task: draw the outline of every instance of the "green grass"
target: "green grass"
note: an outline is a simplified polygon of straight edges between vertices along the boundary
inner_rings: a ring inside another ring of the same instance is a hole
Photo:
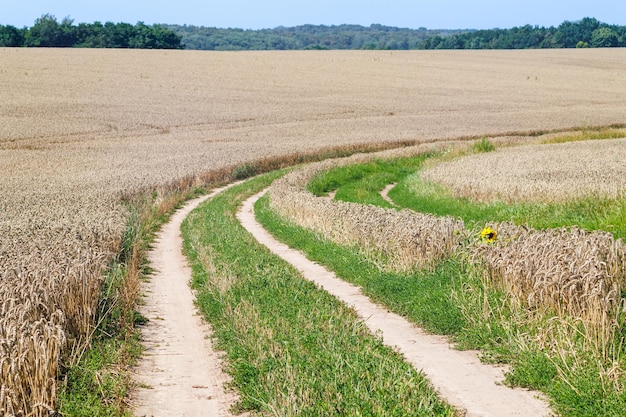
[[[494,144],[487,138],[483,137],[480,141],[475,143],[473,147],[473,150],[478,153],[490,152],[495,150],[496,148]]]
[[[95,339],[80,361],[67,370],[65,375],[66,381],[59,394],[59,408],[58,412],[60,416],[91,417],[132,416],[129,412],[125,410],[127,406],[126,400],[130,392],[132,384],[130,377],[123,367],[133,363],[141,351],[138,337],[128,339],[102,336]]]
[[[332,191],[337,191],[335,198],[339,200],[359,202],[365,204],[372,204],[384,207],[392,206],[380,196],[380,190],[389,184],[397,182],[419,169],[426,160],[434,154],[426,154],[410,158],[389,160],[381,159],[364,164],[352,165],[337,168],[320,174],[311,181],[308,186],[309,191],[318,196],[325,195]]]
[[[379,338],[370,334],[352,310],[301,277],[296,270],[256,242],[239,224],[234,214],[243,199],[268,185],[279,173],[248,181],[215,197],[190,214],[183,226],[184,247],[193,268],[193,287],[198,291],[197,304],[213,327],[216,346],[226,352],[232,384],[242,397],[235,411],[250,411],[260,414],[318,416],[385,416],[430,415],[453,416],[454,410],[439,401],[423,376],[406,363],[394,350],[384,346]]]

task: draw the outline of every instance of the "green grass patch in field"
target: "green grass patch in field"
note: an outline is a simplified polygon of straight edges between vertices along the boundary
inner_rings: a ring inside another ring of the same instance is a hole
[[[356,416],[455,415],[454,410],[439,401],[426,380],[393,350],[384,346],[379,338],[370,334],[352,310],[301,277],[297,271],[258,243],[238,223],[235,213],[241,201],[269,184],[279,173],[254,179],[216,196],[191,213],[183,225],[184,247],[193,268],[193,286],[198,291],[197,304],[213,327],[217,347],[225,351],[228,359],[228,371],[241,398],[236,410],[288,416],[293,415]]]
[[[609,127],[608,128],[592,129],[585,129],[567,134],[558,135],[542,141],[543,144],[552,144],[588,140],[611,139],[618,139],[626,137],[626,129]]]
[[[474,144],[473,149],[476,153],[482,153],[494,151],[496,147],[488,138],[484,137],[482,139]]]
[[[332,191],[337,191],[335,198],[339,200],[359,202],[365,204],[373,204],[385,207],[392,206],[381,197],[380,192],[386,185],[397,182],[419,169],[426,160],[434,155],[430,153],[409,158],[395,159],[381,159],[363,164],[350,165],[336,168],[319,174],[308,184],[308,190],[317,196],[326,195]]]

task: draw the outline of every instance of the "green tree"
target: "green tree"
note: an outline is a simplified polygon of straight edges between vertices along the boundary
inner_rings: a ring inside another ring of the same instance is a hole
[[[78,47],[93,48],[102,48],[107,47],[107,41],[102,23],[97,21],[92,24],[80,23],[76,29],[76,43],[74,46]]]
[[[30,47],[68,47],[73,46],[76,42],[76,32],[72,20],[68,17],[64,18],[60,24],[54,15],[45,14],[36,20],[33,26],[26,32],[24,45]]]
[[[617,47],[619,44],[619,37],[617,33],[608,27],[600,27],[592,32],[591,45],[593,47]]]
[[[592,33],[600,27],[600,23],[597,19],[587,17],[577,22],[564,21],[558,28],[555,37],[556,43],[558,47],[569,48],[575,48],[581,40],[583,42],[591,43]]]
[[[58,22],[55,16],[49,14],[45,14],[35,20],[34,24],[27,32],[25,38],[25,46],[34,47],[53,47],[58,46],[59,39],[61,35]]]
[[[134,31],[133,25],[126,23],[122,23],[114,24],[110,22],[106,22],[104,28],[108,45],[108,47],[117,48],[129,48],[129,41]]]
[[[16,27],[8,25],[6,26],[0,26],[0,47],[19,47],[23,46],[24,42],[24,34],[25,30],[17,29]]]
[[[181,38],[180,36],[160,25],[147,26],[142,22],[138,22],[135,26],[132,36],[129,39],[128,45],[130,48],[149,49],[182,49]]]

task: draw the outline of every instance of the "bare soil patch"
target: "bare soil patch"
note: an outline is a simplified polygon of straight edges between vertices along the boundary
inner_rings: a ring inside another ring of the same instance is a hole
[[[388,196],[389,192],[398,184],[394,183],[391,183],[386,186],[383,190],[381,190],[380,194],[383,199],[393,206],[396,206],[395,202]]]

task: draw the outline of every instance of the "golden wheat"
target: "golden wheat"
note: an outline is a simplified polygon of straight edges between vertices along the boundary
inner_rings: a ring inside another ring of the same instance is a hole
[[[139,193],[148,193],[158,201],[168,190],[203,184],[204,173],[247,161],[338,145],[406,140],[430,140],[512,132],[560,129],[583,125],[606,125],[625,122],[624,84],[620,79],[626,51],[614,51],[384,52],[277,52],[215,53],[180,51],[17,49],[0,48],[2,87],[0,94],[0,289],[1,296],[0,415],[47,415],[54,406],[59,349],[68,349],[92,327],[104,269],[118,252],[129,213],[121,201]]]
[[[531,308],[546,308],[554,311],[561,316],[579,317],[599,328],[607,328],[615,314],[623,308],[622,289],[626,284],[626,247],[621,239],[616,240],[609,232],[588,232],[577,228],[563,229],[535,230],[506,223],[491,225],[498,233],[498,240],[492,244],[479,244],[475,252],[486,266],[486,273],[494,284],[503,288],[509,294]]]
[[[613,140],[594,140],[557,144],[499,148],[493,152],[475,154],[436,165],[422,172],[421,176],[424,180],[440,183],[452,189],[455,195],[480,201],[488,201],[499,200],[512,203],[528,201],[553,202],[583,197],[618,198],[626,196],[626,138]]]

